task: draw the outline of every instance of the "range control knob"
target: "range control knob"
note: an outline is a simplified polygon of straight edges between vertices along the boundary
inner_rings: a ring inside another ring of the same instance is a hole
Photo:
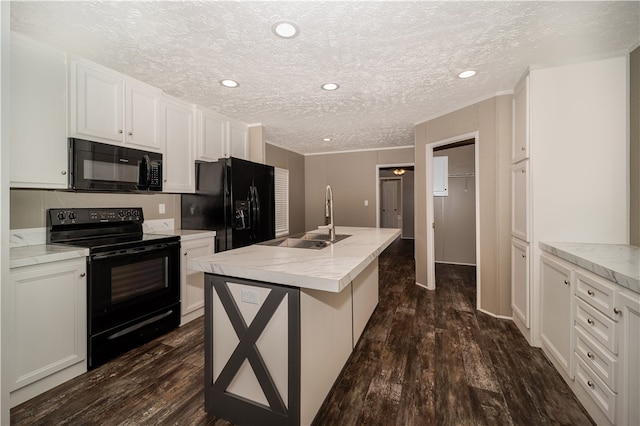
[[[60,220],[64,220],[66,216],[65,213],[66,212],[58,212],[57,217]]]
[[[120,210],[118,214],[120,218],[124,218],[126,216],[126,212],[124,210]]]
[[[69,219],[74,220],[78,217],[77,216],[75,212],[71,211],[70,213],[69,211],[68,217]]]

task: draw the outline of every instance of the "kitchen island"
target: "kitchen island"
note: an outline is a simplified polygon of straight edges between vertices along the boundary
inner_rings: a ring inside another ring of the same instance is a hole
[[[238,424],[310,424],[350,355],[378,301],[378,255],[400,235],[399,229],[336,227],[337,234],[350,236],[320,250],[262,245],[253,245],[188,261],[189,268],[205,272],[205,403],[207,412]]]

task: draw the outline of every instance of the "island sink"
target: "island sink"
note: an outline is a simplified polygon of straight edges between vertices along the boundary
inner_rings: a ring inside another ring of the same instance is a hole
[[[351,235],[336,235],[334,241],[330,241],[330,235],[319,233],[304,233],[302,234],[296,234],[292,236],[279,238],[258,243],[260,245],[295,248],[312,249],[320,250],[340,241],[350,236]]]

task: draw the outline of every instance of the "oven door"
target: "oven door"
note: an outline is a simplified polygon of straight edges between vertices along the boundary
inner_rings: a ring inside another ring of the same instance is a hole
[[[88,298],[89,306],[89,335],[95,335],[121,326],[176,304],[179,311],[180,293],[180,242],[160,243],[156,242],[133,248],[94,254],[90,256],[88,264],[89,278]]]

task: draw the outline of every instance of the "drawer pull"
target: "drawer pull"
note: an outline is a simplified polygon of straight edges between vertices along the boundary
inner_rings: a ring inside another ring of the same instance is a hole
[[[587,353],[587,357],[592,360],[596,359],[594,358],[596,357],[592,354],[594,353],[588,352]]]
[[[521,258],[526,258],[526,255],[524,254],[520,255],[523,257]]]
[[[594,325],[594,321],[590,318],[587,319],[588,324],[593,325]]]
[[[588,290],[587,292],[589,296],[594,296],[595,294],[595,292],[591,290]]]
[[[588,386],[593,389],[595,387],[593,382],[589,380],[588,379],[587,384]]]
[[[568,280],[564,280],[564,284],[567,285],[571,284],[570,283]]]
[[[620,309],[619,309],[615,307],[613,309],[614,314],[619,315],[621,313]]]
[[[85,277],[86,276],[86,272],[85,274],[84,272],[80,274],[80,277]]]

